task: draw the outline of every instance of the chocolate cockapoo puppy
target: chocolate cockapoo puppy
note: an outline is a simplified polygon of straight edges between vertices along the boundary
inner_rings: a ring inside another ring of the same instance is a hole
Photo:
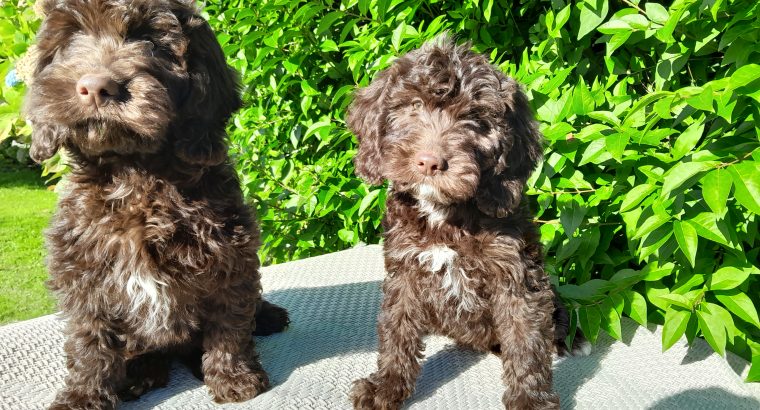
[[[560,400],[552,390],[552,354],[563,352],[568,328],[567,312],[555,296],[542,264],[542,250],[533,220],[523,198],[524,185],[542,157],[541,139],[525,96],[519,85],[465,45],[457,46],[449,36],[442,36],[398,59],[366,88],[358,90],[347,116],[347,124],[360,141],[355,163],[358,174],[373,185],[391,181],[383,225],[385,232],[385,265],[388,275],[383,284],[384,297],[378,323],[379,351],[377,372],[356,382],[350,395],[356,409],[396,409],[413,393],[424,346],[421,337],[431,333],[447,335],[463,346],[497,353],[503,362],[504,404],[509,409],[558,408]],[[581,335],[574,341],[578,348],[585,345]]]
[[[288,324],[287,311],[262,300],[258,259],[259,233],[253,212],[244,204],[237,176],[228,159],[224,128],[230,116],[241,105],[237,76],[227,65],[216,38],[192,1],[168,0],[49,0],[44,3],[45,19],[38,34],[38,62],[26,103],[26,115],[33,125],[31,156],[40,162],[64,147],[71,160],[72,171],[47,235],[49,286],[56,294],[66,322],[65,349],[69,374],[51,409],[113,409],[119,396],[130,398],[142,393],[149,387],[166,384],[171,354],[198,352],[204,382],[217,402],[244,401],[267,389],[269,381],[255,351],[251,333],[266,334],[281,330]]]

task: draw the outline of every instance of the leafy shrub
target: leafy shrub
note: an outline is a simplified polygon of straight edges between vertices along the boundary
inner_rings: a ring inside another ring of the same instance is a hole
[[[748,62],[758,57],[758,4],[754,0],[714,1],[679,0],[669,4],[593,0],[573,2],[524,0],[513,8],[508,1],[479,0],[451,1],[355,0],[331,1],[263,0],[250,9],[247,1],[208,2],[206,9],[232,64],[242,72],[247,103],[232,128],[233,151],[249,195],[258,203],[268,261],[278,261],[338,250],[360,242],[378,242],[385,189],[363,185],[352,173],[353,141],[342,120],[353,87],[365,85],[396,56],[447,29],[473,42],[473,49],[488,54],[504,71],[526,85],[547,141],[546,162],[531,180],[531,191],[547,252],[547,267],[556,279],[561,296],[574,307],[573,321],[594,341],[600,329],[620,340],[620,317],[626,315],[643,324],[652,322],[664,324],[663,348],[668,348],[685,333],[689,341],[701,335],[722,355],[727,348],[755,361],[749,379],[760,380],[760,324],[755,307],[760,291],[758,216],[760,209],[760,156],[756,120],[760,106],[760,66]]]
[[[30,4],[22,1],[18,3],[3,2],[0,6],[0,77],[4,80],[0,86],[0,144],[2,144],[2,155],[13,158],[17,157],[17,148],[29,143],[31,131],[20,116],[20,112],[25,88],[22,82],[23,78],[16,69],[15,64],[26,52],[33,39],[39,22]],[[29,159],[20,157],[21,163]],[[11,144],[11,140],[16,141],[16,144]]]

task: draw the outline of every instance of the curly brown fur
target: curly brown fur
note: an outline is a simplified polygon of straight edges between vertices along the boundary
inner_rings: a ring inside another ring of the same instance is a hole
[[[253,212],[244,204],[236,173],[228,161],[224,129],[229,117],[241,105],[236,74],[227,65],[216,38],[191,1],[169,0],[49,0],[44,3],[46,18],[38,34],[39,61],[26,101],[26,112],[34,127],[31,155],[40,162],[63,147],[71,156],[72,172],[48,233],[50,288],[56,293],[67,324],[65,349],[69,373],[51,408],[99,409],[115,407],[118,393],[130,399],[149,388],[166,384],[168,356],[200,348],[203,377],[216,402],[248,400],[267,388],[269,382],[255,352],[252,333],[256,327],[254,316],[264,321],[258,325],[266,334],[282,330],[288,321],[286,310],[262,301],[258,259],[259,233]]]
[[[525,182],[542,156],[541,139],[525,96],[517,84],[466,45],[458,46],[445,35],[398,59],[368,86],[357,91],[346,121],[361,143],[354,162],[358,173],[369,182],[391,181],[383,224],[385,231],[385,265],[388,275],[383,286],[384,297],[378,324],[379,346],[378,371],[355,383],[351,395],[355,409],[396,409],[412,394],[424,346],[421,338],[429,333],[443,334],[477,350],[498,352],[503,363],[504,405],[509,409],[557,408],[560,400],[552,390],[552,356],[556,337],[562,344],[567,333],[567,310],[555,309],[555,295],[543,267],[542,248],[522,196]],[[555,334],[554,313],[561,322]]]

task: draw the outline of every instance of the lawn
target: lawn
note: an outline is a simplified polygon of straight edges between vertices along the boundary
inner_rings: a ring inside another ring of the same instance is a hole
[[[44,262],[45,253],[44,248],[43,232],[53,213],[56,201],[56,194],[47,189],[37,170],[25,169],[4,169],[0,166],[0,324],[28,319],[50,313],[55,310],[55,304],[44,285],[47,274]]]

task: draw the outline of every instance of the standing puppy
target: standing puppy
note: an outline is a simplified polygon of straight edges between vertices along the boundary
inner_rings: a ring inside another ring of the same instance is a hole
[[[398,59],[366,88],[358,90],[347,116],[347,124],[360,141],[355,163],[358,174],[372,184],[391,181],[383,225],[385,232],[385,265],[388,275],[383,285],[384,297],[378,323],[379,345],[378,372],[356,382],[350,395],[356,409],[396,409],[413,393],[423,348],[422,337],[430,333],[442,334],[477,350],[498,352],[503,363],[504,405],[510,409],[559,408],[558,396],[552,391],[552,355],[567,333],[565,309],[559,304],[556,311],[565,325],[554,331],[555,296],[542,265],[542,249],[523,196],[524,184],[542,156],[541,139],[526,99],[519,85],[465,45],[459,47],[445,35]]]
[[[203,351],[201,368],[206,385],[217,402],[244,401],[268,388],[268,380],[255,352],[252,336],[255,327],[263,334],[281,330],[287,323],[287,312],[262,300],[258,260],[259,232],[252,212],[244,203],[236,174],[228,160],[224,125],[240,104],[237,76],[227,65],[216,38],[192,1],[168,0],[48,0],[44,6],[46,18],[38,34],[39,61],[27,99],[26,112],[34,127],[31,154],[37,162],[50,157],[60,148],[66,148],[71,158],[72,172],[48,233],[50,288],[57,294],[66,322],[65,349],[69,374],[51,409],[113,409],[119,395],[131,398],[167,381],[170,353],[198,348]],[[254,316],[267,319],[255,325]]]

